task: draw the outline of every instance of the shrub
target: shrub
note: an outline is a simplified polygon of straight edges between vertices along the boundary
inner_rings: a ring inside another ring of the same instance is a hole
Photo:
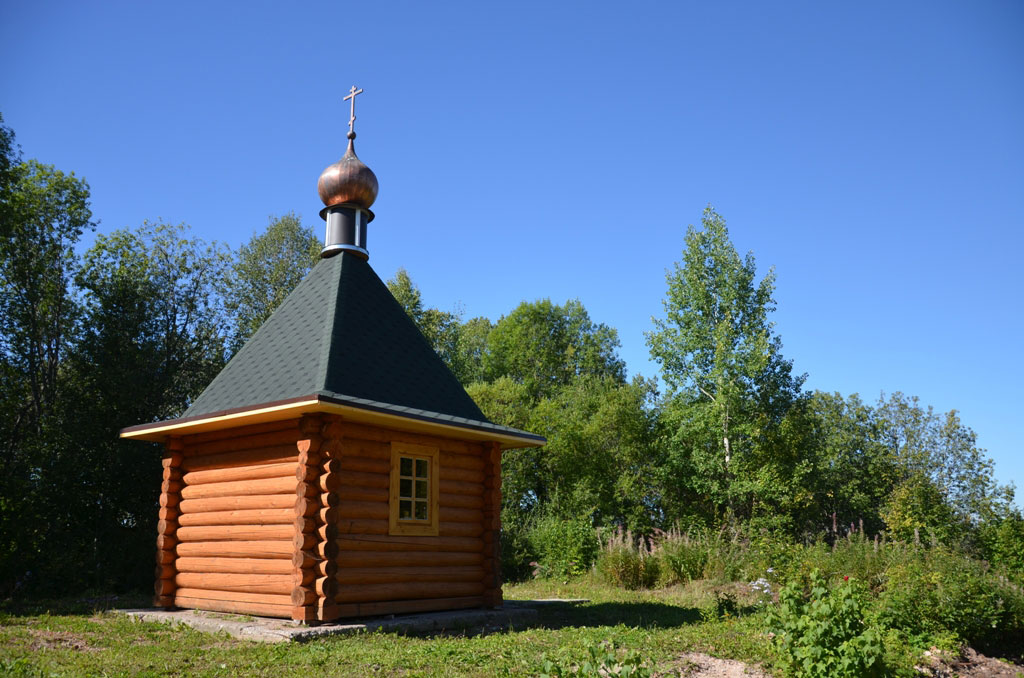
[[[527,536],[532,551],[538,555],[537,573],[541,576],[576,576],[587,572],[595,561],[600,546],[596,533],[591,524],[589,516],[583,516],[571,519],[563,519],[553,516],[548,516],[538,520]]]
[[[791,674],[799,678],[865,678],[882,675],[884,670],[882,659],[883,649],[880,632],[865,623],[864,590],[857,584],[849,580],[830,590],[819,571],[811,574],[811,587],[809,595],[805,597],[801,588],[793,582],[780,591],[779,604],[769,613],[769,624],[775,634],[774,641],[779,652],[781,662]]]
[[[701,539],[694,539],[687,533],[675,529],[665,534],[658,545],[657,552],[658,557],[661,561],[661,568],[667,577],[683,583],[703,578],[708,559],[708,551]]]
[[[985,564],[944,547],[930,549],[916,548],[910,557],[892,562],[885,572],[885,586],[880,598],[878,617],[881,622],[920,638],[943,633],[953,633],[962,640],[981,650],[1000,648],[1024,636],[1024,594],[1020,589],[990,572]]]
[[[660,563],[657,557],[651,553],[644,538],[634,539],[632,533],[619,528],[608,540],[597,557],[596,568],[599,574],[607,583],[628,589],[650,588],[656,584],[659,579],[661,570]]]

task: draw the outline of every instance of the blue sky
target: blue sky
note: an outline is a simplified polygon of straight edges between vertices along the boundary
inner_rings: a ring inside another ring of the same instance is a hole
[[[357,151],[382,184],[369,234],[370,262],[384,279],[404,265],[431,305],[496,319],[526,298],[581,299],[595,320],[617,327],[629,372],[656,375],[642,336],[661,309],[666,270],[680,257],[685,229],[711,203],[726,218],[737,249],[754,251],[761,272],[776,267],[776,328],[808,387],[877,399],[881,392],[904,391],[943,411],[956,408],[996,462],[997,479],[1024,487],[1024,461],[1021,457],[1022,310],[1019,257],[1024,241],[1024,9],[1020,2],[592,3],[356,3],[34,2],[7,0],[0,7],[0,108],[27,155],[87,178],[94,211],[104,232],[158,218],[191,224],[196,235],[237,246],[265,227],[268,217],[294,210],[320,231],[316,178],[343,153],[348,109],[341,98],[353,83],[365,89],[357,104]]]

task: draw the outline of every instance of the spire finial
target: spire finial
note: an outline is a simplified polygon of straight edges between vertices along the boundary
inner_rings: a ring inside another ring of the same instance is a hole
[[[351,101],[350,118],[348,125],[349,125],[349,131],[347,135],[349,139],[355,138],[354,123],[356,119],[355,112],[355,97],[363,92],[363,89],[357,89],[357,87],[353,85],[350,90],[348,95],[342,99],[346,101]]]

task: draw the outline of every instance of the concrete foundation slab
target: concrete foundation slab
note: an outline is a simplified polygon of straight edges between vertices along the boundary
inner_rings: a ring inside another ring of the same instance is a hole
[[[347,620],[337,623],[327,623],[311,626],[295,621],[227,614],[195,610],[168,610],[158,609],[120,610],[125,614],[141,621],[186,625],[201,631],[216,633],[223,631],[236,638],[264,642],[303,642],[323,637],[377,631],[414,635],[424,635],[451,632],[490,632],[514,628],[525,628],[535,623],[538,615],[537,610],[525,601],[507,601],[503,609],[474,609],[405,615],[396,615],[360,620]]]

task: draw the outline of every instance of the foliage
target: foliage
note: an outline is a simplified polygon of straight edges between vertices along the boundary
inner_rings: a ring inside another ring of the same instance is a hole
[[[781,340],[775,335],[768,315],[774,310],[774,274],[772,270],[756,284],[756,265],[752,253],[741,259],[730,241],[724,220],[709,207],[704,212],[701,231],[691,226],[687,231],[683,259],[666,275],[668,286],[664,318],[653,320],[655,329],[647,334],[647,342],[671,391],[666,409],[670,454],[662,473],[673,513],[692,501],[709,507],[711,520],[751,517],[760,494],[780,485],[773,472],[776,446],[767,444],[773,428],[780,425],[793,403],[798,400],[803,377],[792,376],[792,363],[781,356]]]
[[[544,516],[537,520],[528,537],[533,551],[539,557],[536,566],[535,575],[545,577],[566,577],[577,576],[588,571],[596,559],[600,544],[588,515],[566,520],[555,516]]]
[[[540,678],[563,678],[567,676],[578,676],[582,678],[606,678],[619,677],[646,678],[651,676],[650,668],[644,664],[639,654],[635,652],[626,652],[621,658],[614,643],[605,641],[599,644],[591,644],[587,646],[589,658],[575,667],[567,669],[546,657],[543,658],[543,669],[540,674]]]
[[[227,271],[222,288],[225,309],[231,320],[229,350],[233,355],[269,317],[319,260],[322,244],[311,228],[302,226],[300,217],[292,212],[280,217],[271,217],[265,230],[240,247]]]
[[[793,584],[786,586],[780,593],[778,606],[770,614],[768,624],[773,631],[782,663],[792,675],[803,678],[864,678],[883,675],[881,635],[878,630],[868,625],[866,618],[865,592],[855,581],[848,581],[830,589],[822,576],[816,572],[811,575],[810,593],[806,597],[801,588]]]
[[[899,562],[890,563],[884,574],[884,590],[880,596],[878,618],[882,623],[920,638],[945,632],[954,634],[965,642],[981,650],[1007,648],[1024,636],[1024,591],[990,572],[986,564],[950,550],[942,545],[932,549],[917,548]]]
[[[619,528],[608,538],[598,555],[595,566],[596,571],[608,583],[627,589],[651,588],[659,581],[661,573],[660,560],[651,550],[647,542],[643,537],[636,539],[630,531]]]
[[[603,323],[595,324],[580,301],[571,299],[561,306],[545,299],[534,302],[524,302],[498,321],[487,337],[487,351],[484,355],[483,367],[487,380],[493,380],[505,376],[524,385],[529,396],[534,402],[553,395],[557,389],[570,384],[580,376],[609,377],[621,383],[625,380],[625,364],[616,354],[619,343],[616,331]]]
[[[21,162],[15,147],[13,132],[0,124],[0,217],[0,429],[0,594],[26,585],[46,544],[56,546],[58,536],[48,528],[55,517],[48,512],[49,500],[61,504],[65,491],[81,497],[81,490],[71,482],[52,483],[57,477],[73,482],[73,474],[54,452],[61,451],[64,460],[73,457],[80,443],[69,434],[75,420],[69,420],[62,408],[68,396],[70,381],[64,366],[77,338],[81,308],[73,286],[78,264],[74,249],[84,232],[94,228],[89,207],[89,189],[84,180],[33,160]]]

